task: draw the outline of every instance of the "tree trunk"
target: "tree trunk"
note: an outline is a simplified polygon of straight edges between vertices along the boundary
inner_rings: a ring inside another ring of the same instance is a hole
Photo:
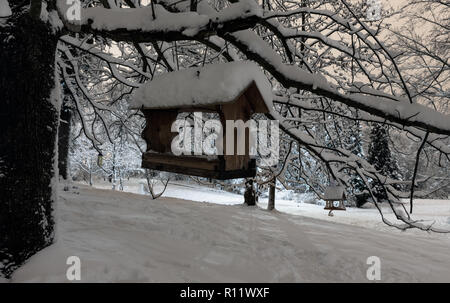
[[[90,164],[91,166],[89,168],[89,186],[92,186],[93,185],[92,180],[92,163]]]
[[[245,184],[246,187],[244,195],[244,203],[249,206],[252,206],[256,205],[256,198],[255,191],[253,185],[253,181],[254,180],[250,179]]]
[[[66,180],[68,176],[68,159],[70,139],[70,124],[72,111],[66,106],[62,106],[60,114],[60,122],[58,132],[58,164],[59,174],[62,178]]]
[[[55,83],[55,56],[57,37],[48,25],[31,18],[27,11],[19,8],[5,23],[0,31],[0,88],[2,105],[1,109],[0,154],[0,273],[9,278],[14,270],[33,254],[52,243],[54,235],[53,203],[56,198],[55,188],[56,184],[55,174],[57,170],[55,150],[56,146],[59,112],[56,107],[56,94],[52,94]],[[11,6],[18,4],[10,1]]]
[[[274,181],[270,182],[269,189],[268,210],[273,210],[275,207],[275,184],[276,180],[272,180]]]

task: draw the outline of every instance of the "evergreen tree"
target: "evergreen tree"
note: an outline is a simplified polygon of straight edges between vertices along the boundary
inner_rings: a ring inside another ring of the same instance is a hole
[[[368,156],[368,162],[372,164],[382,175],[398,180],[401,179],[397,162],[392,155],[389,146],[388,132],[385,126],[378,124],[374,124],[370,134],[370,141]],[[386,201],[388,197],[385,189],[378,180],[373,180],[372,187],[374,194],[378,201]],[[398,186],[393,186],[398,189]]]
[[[344,120],[343,125],[344,129],[343,130],[344,137],[343,138],[343,147],[359,157],[363,156],[362,144],[361,127],[359,121],[348,121]],[[358,208],[359,207],[366,203],[369,197],[366,190],[366,186],[364,182],[355,171],[351,170],[348,173],[350,177],[349,182],[351,184],[353,193],[352,197],[354,197],[354,202]]]

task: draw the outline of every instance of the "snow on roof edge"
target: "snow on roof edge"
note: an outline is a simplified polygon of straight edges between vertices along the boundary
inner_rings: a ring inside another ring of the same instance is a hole
[[[270,83],[259,66],[250,61],[234,61],[234,62],[215,64],[210,64],[203,67],[194,67],[174,72],[166,73],[157,77],[138,88],[134,93],[129,107],[133,109],[147,108],[148,109],[158,109],[218,104],[230,102],[234,101],[238,96],[254,82],[258,88],[264,101],[269,109],[272,107],[272,91]]]

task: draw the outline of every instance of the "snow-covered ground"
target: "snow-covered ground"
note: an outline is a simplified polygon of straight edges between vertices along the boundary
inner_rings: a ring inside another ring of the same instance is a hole
[[[334,211],[334,217],[328,216],[328,211],[323,210],[324,206],[310,203],[305,203],[305,199],[311,201],[313,197],[308,195],[294,195],[288,191],[277,191],[276,196],[276,209],[280,212],[320,219],[328,221],[360,226],[385,231],[394,231],[381,221],[380,215],[376,208],[368,204],[366,208],[349,208],[345,211]],[[185,181],[174,181],[169,183],[163,197],[184,199],[199,202],[207,202],[225,205],[233,205],[244,203],[243,195],[232,193],[209,187],[199,185],[194,181],[189,182]],[[431,223],[435,221],[435,227],[450,230],[450,200],[423,200],[419,199],[414,201],[414,209],[413,218],[417,219],[428,220],[423,223]],[[132,179],[124,183],[124,191],[132,193],[145,194],[141,185],[147,182],[144,180]],[[382,208],[386,218],[395,223],[395,219],[388,205],[383,205]],[[106,189],[111,189],[111,184],[106,182],[96,181],[94,187]],[[261,198],[258,205],[262,208],[267,208],[267,198]],[[408,231],[408,234],[415,234],[420,235],[425,234],[421,231]],[[155,189],[155,192],[159,192],[162,188],[159,184]]]
[[[257,207],[201,203],[167,197],[171,195],[181,195],[186,199],[209,200],[225,204],[241,203],[241,197],[205,188],[187,185],[182,189],[172,186],[162,198],[153,201],[146,196],[131,193],[92,188],[74,183],[68,191],[61,191],[58,209],[58,242],[34,256],[14,274],[12,281],[66,282],[67,256],[78,256],[81,260],[81,282],[326,282],[366,281],[367,261],[368,256],[378,256],[381,260],[381,282],[435,281],[450,282],[450,241],[447,235],[430,235],[423,233],[400,232],[392,229],[380,230],[335,222],[365,222],[364,214],[376,210],[361,210],[336,213],[335,217],[328,218],[321,207],[312,205],[283,206],[286,202],[276,201],[280,210],[291,207],[293,212],[311,217],[288,214],[279,211],[269,212]],[[341,219],[352,214],[356,217],[362,217],[354,221]],[[439,210],[448,212],[449,204],[443,204]],[[310,216],[321,216],[319,220]],[[366,220],[372,220],[368,214]]]

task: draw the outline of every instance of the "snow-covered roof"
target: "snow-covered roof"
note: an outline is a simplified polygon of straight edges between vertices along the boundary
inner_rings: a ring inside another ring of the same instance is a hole
[[[343,197],[345,192],[345,188],[342,186],[330,186],[325,189],[323,200],[341,200]]]
[[[12,15],[12,12],[8,2],[8,0],[0,0],[0,17],[8,17]]]
[[[248,61],[239,61],[227,63],[212,64],[201,67],[190,68],[179,71],[163,74],[144,84],[135,91],[130,106],[132,108],[165,108],[184,107],[200,105],[204,105],[221,104],[234,101],[253,81],[257,86],[268,108],[271,108],[272,100],[271,84],[262,71],[255,63]]]

